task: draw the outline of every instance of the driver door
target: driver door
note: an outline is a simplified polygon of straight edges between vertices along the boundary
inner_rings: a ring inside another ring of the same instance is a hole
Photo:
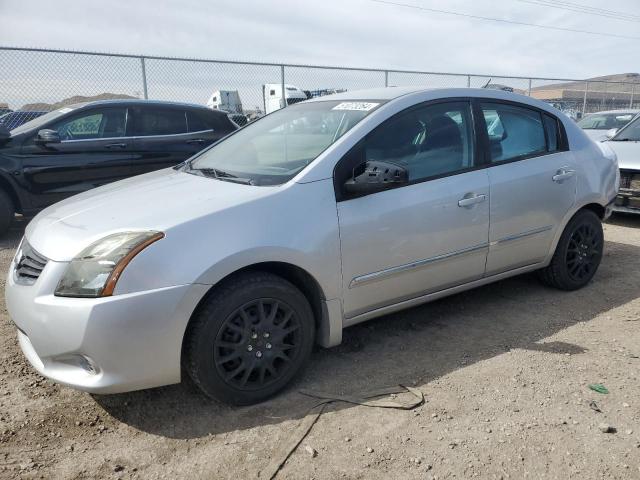
[[[131,138],[127,136],[127,107],[97,107],[85,110],[43,127],[58,131],[62,142],[43,145],[36,144],[33,138],[27,140],[22,149],[23,179],[29,191],[33,208],[42,208],[81,192],[131,176],[132,143]]]
[[[481,278],[484,274],[488,248],[489,216],[489,182],[486,169],[478,169],[481,156],[475,141],[470,102],[462,100],[421,105],[400,113],[381,124],[340,161],[336,168],[336,182],[342,260],[344,312],[347,319],[378,309]],[[357,166],[372,160],[388,162],[404,167],[409,175],[408,185],[350,198],[341,188]]]

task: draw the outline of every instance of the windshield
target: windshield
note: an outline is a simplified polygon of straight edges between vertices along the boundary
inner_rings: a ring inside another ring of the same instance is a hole
[[[587,115],[578,122],[578,125],[583,129],[606,130],[617,128],[621,128],[633,119],[635,114],[631,112],[622,112],[618,113],[613,113],[605,114],[599,113]]]
[[[185,172],[214,177],[221,180],[258,185],[279,185],[289,180],[314,160],[326,149],[383,102],[380,101],[324,101],[318,102],[301,103],[279,110],[245,127],[202,153],[185,166]]]
[[[634,121],[627,125],[627,126],[611,139],[613,141],[640,141],[640,115]]]
[[[65,107],[50,112],[38,117],[23,124],[12,130],[10,134],[15,135],[34,129],[36,129],[52,120],[72,111],[74,109],[70,107]]]

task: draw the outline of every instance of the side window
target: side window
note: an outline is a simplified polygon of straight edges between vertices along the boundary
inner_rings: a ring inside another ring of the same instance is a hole
[[[212,122],[206,122],[204,116],[198,112],[188,110],[186,113],[187,117],[188,131],[191,132],[197,132],[201,131],[212,130],[213,128]]]
[[[144,107],[137,111],[134,133],[134,135],[139,136],[169,135],[187,133],[186,111],[175,108],[166,108]]]
[[[62,141],[124,137],[126,130],[126,108],[112,108],[101,110],[93,110],[66,118],[50,127],[57,131]]]
[[[549,115],[544,114],[544,124],[546,132],[548,148],[546,149],[550,152],[555,152],[560,150],[558,134],[559,128],[557,119]]]
[[[506,104],[492,103],[482,103],[481,105],[489,138],[491,158],[492,163],[516,159],[546,152],[545,128],[543,124],[541,114],[537,111],[528,108]]]
[[[473,166],[473,132],[469,102],[450,102],[419,107],[393,117],[385,122],[368,135],[360,147],[362,151],[360,155],[363,161],[388,161],[405,167],[408,171],[410,181],[417,181],[436,176],[448,174],[467,169]]]

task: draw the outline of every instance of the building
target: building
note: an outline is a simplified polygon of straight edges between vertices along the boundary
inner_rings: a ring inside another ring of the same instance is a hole
[[[635,107],[640,107],[640,73],[625,73],[591,78],[581,81],[574,81],[538,86],[531,89],[531,96],[552,104],[564,111],[573,110],[586,113],[605,110]]]

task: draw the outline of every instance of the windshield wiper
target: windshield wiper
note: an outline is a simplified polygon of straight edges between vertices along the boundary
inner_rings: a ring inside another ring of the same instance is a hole
[[[215,178],[219,180],[226,181],[243,184],[253,185],[252,180],[244,178],[237,177],[237,176],[216,168],[192,168],[189,170],[196,172],[200,172],[202,175]]]
[[[640,141],[637,139],[624,138],[618,139],[613,138],[609,140],[612,141],[617,141],[621,142],[630,141]]]

